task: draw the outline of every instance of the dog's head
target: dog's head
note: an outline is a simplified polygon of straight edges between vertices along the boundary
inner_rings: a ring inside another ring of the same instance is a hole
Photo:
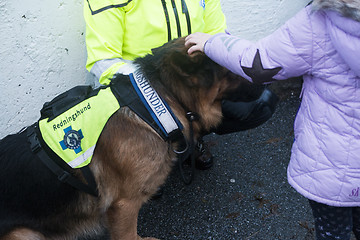
[[[167,96],[166,98],[174,99],[182,104],[186,111],[190,111],[197,112],[202,117],[202,126],[207,129],[213,127],[221,121],[221,100],[226,99],[241,101],[251,101],[257,99],[262,92],[263,86],[253,84],[216,63],[209,58],[202,52],[197,52],[191,55],[187,53],[188,48],[184,45],[184,38],[179,38],[165,44],[159,48],[153,49],[151,54],[136,60],[141,67],[151,83],[161,94]]]

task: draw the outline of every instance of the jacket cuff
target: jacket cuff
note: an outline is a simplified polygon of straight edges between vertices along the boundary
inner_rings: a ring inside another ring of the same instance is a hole
[[[205,54],[218,64],[228,69],[234,73],[240,75],[250,81],[251,81],[251,78],[245,74],[241,67],[241,60],[244,53],[249,50],[253,43],[247,40],[236,37],[226,33],[218,33],[210,38],[205,44],[204,49]],[[255,51],[253,55],[254,57],[256,52]]]

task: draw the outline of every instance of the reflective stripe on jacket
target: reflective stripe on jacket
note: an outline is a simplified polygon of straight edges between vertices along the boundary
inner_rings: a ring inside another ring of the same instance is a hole
[[[160,46],[172,39],[187,35],[192,32],[204,32],[213,34],[225,31],[226,25],[225,17],[222,12],[219,0],[126,0],[86,0],[84,4],[84,15],[86,23],[86,43],[88,56],[86,68],[98,77],[101,84],[108,84],[113,75],[125,64],[124,60],[132,60],[138,57],[146,55],[152,49]]]

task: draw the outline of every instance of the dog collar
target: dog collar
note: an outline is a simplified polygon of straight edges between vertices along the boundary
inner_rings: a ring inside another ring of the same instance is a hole
[[[166,138],[170,137],[174,133],[183,129],[183,126],[173,113],[170,108],[167,104],[158,94],[152,87],[146,78],[138,68],[135,72],[129,75],[131,82],[136,92],[153,119],[161,129]]]

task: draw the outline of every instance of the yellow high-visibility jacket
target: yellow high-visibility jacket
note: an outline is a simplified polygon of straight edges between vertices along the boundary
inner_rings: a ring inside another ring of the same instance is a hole
[[[107,85],[115,73],[128,73],[128,62],[145,55],[151,52],[152,49],[160,46],[172,39],[190,34],[196,32],[202,32],[213,34],[226,31],[226,22],[225,17],[221,9],[220,0],[85,0],[84,7],[84,16],[86,23],[86,44],[88,56],[86,68],[98,78],[101,84]]]

